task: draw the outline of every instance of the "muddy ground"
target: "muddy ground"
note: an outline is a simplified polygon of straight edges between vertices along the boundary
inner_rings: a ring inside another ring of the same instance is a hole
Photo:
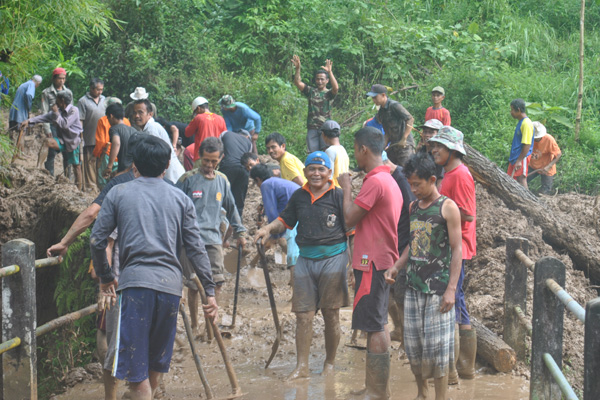
[[[350,339],[351,308],[342,310],[342,339],[338,353],[337,372],[334,379],[325,379],[319,376],[324,357],[323,324],[321,317],[316,318],[311,362],[312,378],[288,385],[282,380],[295,366],[294,331],[295,321],[290,309],[291,290],[288,284],[288,272],[274,262],[274,253],[271,249],[268,254],[284,338],[278,354],[268,370],[263,368],[274,339],[275,332],[261,270],[246,265],[242,272],[237,324],[226,344],[246,398],[285,399],[342,398],[352,389],[359,387],[364,380],[364,351],[344,346]],[[567,266],[566,288],[581,305],[598,295],[596,289],[580,271],[574,270],[569,256],[557,252],[544,242],[542,230],[518,211],[508,209],[500,199],[488,194],[484,188],[477,185],[477,228],[478,244],[477,255],[467,266],[465,285],[468,306],[472,316],[498,334],[502,333],[504,283],[505,239],[511,236],[522,236],[530,241],[529,255],[534,261],[543,256],[555,256]],[[25,160],[17,160],[16,165],[4,172],[13,184],[0,186],[0,242],[19,237],[26,237],[36,241],[38,255],[60,235],[56,231],[68,227],[73,220],[93,199],[93,194],[81,194],[65,177],[52,178],[46,172],[33,169],[39,143],[35,134],[26,137]],[[498,374],[478,359],[478,377],[473,381],[462,381],[459,387],[451,387],[450,396],[456,399],[523,399],[528,397],[529,366],[521,362],[513,374]],[[178,341],[171,371],[165,378],[166,388],[165,399],[196,398],[202,390],[180,321]],[[548,211],[560,215],[587,232],[592,241],[599,241],[595,226],[594,197],[576,194],[565,194],[544,198],[544,205]],[[583,349],[583,326],[567,313],[565,317],[564,361],[568,377],[577,389],[582,387]],[[83,381],[55,399],[84,399],[101,398],[102,388],[91,367],[87,370],[78,369],[64,380],[71,385]],[[218,395],[225,395],[230,389],[216,344],[200,343],[200,351],[208,378]],[[414,398],[414,382],[397,343],[394,343],[392,367],[394,399]],[[244,215],[244,222],[252,236],[256,229],[255,209],[260,202],[260,191],[251,183]],[[221,323],[226,325],[231,321],[234,275],[229,275],[221,310]],[[527,314],[531,316],[533,282],[530,274]],[[251,246],[245,260],[250,261],[256,253]],[[56,162],[57,176],[61,171],[59,155]],[[355,179],[355,190],[361,179]]]

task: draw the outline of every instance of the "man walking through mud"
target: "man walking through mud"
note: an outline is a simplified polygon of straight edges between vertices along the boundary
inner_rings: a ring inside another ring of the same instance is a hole
[[[299,248],[299,255],[294,271],[292,310],[296,315],[296,336],[297,366],[286,379],[291,380],[309,377],[309,356],[313,332],[313,322],[316,312],[321,309],[325,325],[325,344],[326,356],[321,374],[328,375],[334,373],[335,357],[340,338],[339,308],[349,305],[346,267],[348,262],[346,234],[348,230],[343,218],[343,192],[335,186],[330,178],[332,172],[330,159],[326,153],[318,151],[309,154],[305,162],[304,174],[307,178],[307,183],[292,194],[287,206],[274,221],[262,228],[256,233],[255,240],[267,240],[271,234],[278,234],[291,229],[298,224],[296,241]]]
[[[182,268],[177,257],[183,245],[195,272],[201,280],[208,297],[208,304],[203,306],[206,318],[216,319],[218,307],[214,297],[214,288],[208,259],[195,218],[196,213],[192,201],[186,196],[161,178],[169,164],[172,150],[168,144],[156,137],[146,136],[141,139],[134,151],[134,167],[139,175],[137,179],[122,185],[108,194],[92,231],[90,245],[96,273],[101,278],[101,294],[111,299],[114,306],[117,299],[115,291],[119,291],[120,317],[115,339],[113,377],[130,382],[132,399],[151,400],[158,385],[160,375],[169,371],[176,330],[179,303],[182,290]],[[121,271],[118,286],[106,256],[107,239],[116,227],[119,231],[118,241],[121,253]]]
[[[233,230],[233,236],[237,241],[237,246],[245,246],[246,242],[245,238],[246,230],[241,221],[227,177],[216,169],[223,157],[224,149],[220,138],[210,137],[204,140],[200,146],[199,151],[200,158],[196,163],[196,168],[185,173],[176,185],[180,189],[192,200],[196,211],[196,219],[200,229],[200,236],[205,245],[210,262],[213,279],[216,285],[215,293],[217,300],[220,300],[221,289],[225,281],[224,268],[223,240],[221,235],[222,209],[226,211],[226,218]],[[193,284],[188,291],[192,328],[197,330],[198,324],[198,290]],[[186,278],[192,273],[187,257],[181,257]]]
[[[387,399],[390,370],[390,337],[387,322],[389,295],[390,289],[384,278],[385,271],[393,266],[398,257],[398,224],[403,204],[402,194],[390,172],[390,167],[383,165],[384,137],[378,129],[366,126],[355,133],[354,150],[357,166],[366,173],[361,190],[353,202],[351,180],[349,174],[341,174],[338,180],[344,192],[344,217],[347,225],[356,227],[352,264],[355,280],[355,295],[351,329],[367,331],[366,385],[365,389],[355,393],[357,399]]]
[[[473,379],[475,375],[475,363],[477,343],[476,332],[471,325],[470,316],[467,310],[463,288],[466,261],[471,259],[476,253],[476,196],[474,180],[467,166],[463,164],[462,159],[466,154],[463,144],[463,133],[454,128],[445,126],[433,137],[429,141],[432,147],[433,158],[436,164],[444,167],[444,178],[441,184],[440,193],[454,201],[459,208],[462,239],[462,262],[456,292],[455,307],[456,321],[458,332],[455,331],[455,342],[454,346],[456,369],[454,364],[450,364],[449,384],[458,384],[457,372],[462,379]]]

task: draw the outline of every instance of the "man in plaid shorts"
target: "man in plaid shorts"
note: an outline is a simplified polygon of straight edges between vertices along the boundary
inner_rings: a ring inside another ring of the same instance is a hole
[[[427,379],[434,378],[436,400],[445,400],[448,383],[449,364],[454,361],[454,311],[455,295],[462,263],[462,241],[460,212],[455,202],[440,194],[436,187],[435,164],[428,153],[417,153],[407,163],[404,170],[413,192],[418,200],[410,204],[410,243],[394,266],[385,273],[386,281],[392,285],[398,271],[408,265],[407,276],[407,284],[404,307],[405,311],[404,342],[407,356],[417,383],[418,391],[417,399],[426,399],[428,394]]]

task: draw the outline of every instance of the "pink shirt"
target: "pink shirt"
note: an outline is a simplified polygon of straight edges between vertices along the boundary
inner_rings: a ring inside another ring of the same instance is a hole
[[[444,195],[453,200],[461,211],[465,214],[476,217],[476,198],[474,181],[470,172],[463,163],[451,171],[445,173],[441,185],[440,194]],[[476,253],[476,218],[471,222],[465,221],[461,221],[462,240],[462,258],[469,261]]]
[[[386,166],[379,166],[370,171],[364,178],[362,187],[354,203],[369,212],[357,223],[352,262],[354,270],[369,271],[373,262],[377,270],[388,270],[399,257],[397,246],[398,242],[397,229],[403,202],[401,191],[390,173],[390,168]]]

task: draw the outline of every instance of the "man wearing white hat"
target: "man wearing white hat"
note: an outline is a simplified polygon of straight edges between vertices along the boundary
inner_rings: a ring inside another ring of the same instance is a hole
[[[185,130],[185,137],[194,137],[194,143],[193,162],[197,161],[199,157],[198,151],[202,142],[209,137],[219,137],[221,133],[227,131],[226,124],[224,118],[217,114],[210,112],[207,99],[201,96],[199,96],[193,100],[191,107],[193,112],[193,119],[188,125]]]
[[[131,102],[126,105],[125,110],[125,116],[128,120],[133,121],[134,116],[133,105],[136,100],[143,100],[148,98],[149,94],[144,87],[136,87],[134,92],[130,94]],[[153,117],[157,117],[157,110],[155,104],[151,102]],[[133,124],[133,127],[137,130],[141,130],[137,124]]]
[[[539,193],[544,194],[550,194],[552,190],[554,177],[556,173],[556,164],[562,155],[561,151],[552,135],[547,134],[545,126],[536,120],[533,124],[534,141],[533,150],[531,155],[530,168],[534,170],[528,175],[527,180],[528,183],[539,175],[541,178],[542,185]]]

